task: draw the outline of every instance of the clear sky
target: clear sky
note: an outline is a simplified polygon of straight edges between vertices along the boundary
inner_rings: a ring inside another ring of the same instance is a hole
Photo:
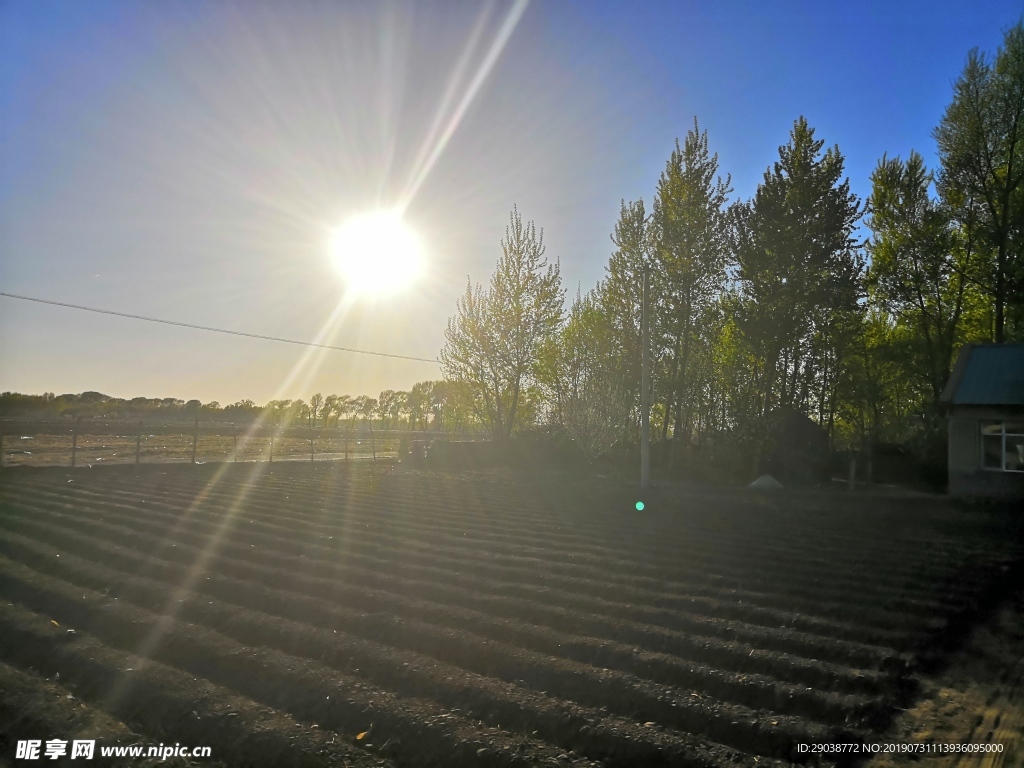
[[[6,0],[0,3],[0,291],[259,334],[433,358],[442,347],[444,326],[468,280],[488,281],[512,205],[544,231],[549,259],[560,259],[565,288],[589,290],[602,277],[622,199],[650,198],[673,145],[698,119],[734,188],[733,199],[750,198],[798,115],[806,115],[818,138],[841,148],[854,192],[866,196],[869,175],[883,153],[905,156],[914,148],[935,164],[932,130],[942,116],[970,48],[993,52],[1024,10],[1018,2],[532,2],[304,2]],[[441,376],[436,365],[340,353],[307,353],[298,347],[96,315],[0,297],[0,390],[72,392],[210,400],[308,398],[314,391],[368,395]],[[427,251],[427,277],[410,291],[388,299],[352,300],[330,264],[327,244],[332,228],[354,213],[399,205]]]

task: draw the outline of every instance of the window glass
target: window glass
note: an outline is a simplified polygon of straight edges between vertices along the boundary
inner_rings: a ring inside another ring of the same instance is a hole
[[[983,435],[1000,435],[1002,432],[1002,422],[981,422],[981,430]]]
[[[1009,471],[1024,471],[1024,435],[1007,435],[1005,442],[1005,469]]]
[[[983,462],[983,467],[987,469],[1002,469],[1002,435],[996,435],[984,434],[982,438]]]
[[[1024,435],[1024,422],[1010,422],[1005,424],[1005,433],[1010,434]]]

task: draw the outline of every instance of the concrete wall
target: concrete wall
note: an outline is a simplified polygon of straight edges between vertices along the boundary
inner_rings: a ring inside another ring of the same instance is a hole
[[[1013,473],[981,469],[981,448],[980,421],[1020,420],[1024,414],[1021,408],[1004,409],[991,407],[975,407],[953,406],[948,417],[948,448],[949,492],[950,496],[975,496],[999,498],[1024,498],[1024,473]]]
[[[1024,503],[1024,473],[1016,473],[978,470],[972,473],[955,473],[951,471],[949,475],[949,495],[957,497],[977,497],[1011,499],[1021,499]]]

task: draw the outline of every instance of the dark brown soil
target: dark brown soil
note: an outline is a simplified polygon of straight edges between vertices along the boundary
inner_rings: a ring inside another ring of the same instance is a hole
[[[936,497],[866,499],[826,493],[698,493],[661,488],[641,514],[633,509],[635,490],[608,480],[484,473],[441,474],[392,467],[322,464],[15,470],[0,471],[0,762],[11,759],[18,739],[86,736],[113,742],[209,744],[214,756],[202,765],[697,766],[863,762],[806,753],[802,744],[870,744],[887,736],[933,693],[935,677],[991,617],[1021,569],[1020,521],[1001,513],[961,510]]]

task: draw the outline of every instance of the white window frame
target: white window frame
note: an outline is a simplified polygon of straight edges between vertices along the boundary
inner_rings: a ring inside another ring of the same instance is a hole
[[[1024,437],[1024,432],[1007,432],[1007,421],[986,420],[979,422],[979,430],[980,466],[984,471],[1024,474],[1024,466],[1020,469],[1007,469],[1007,437]],[[985,466],[985,438],[998,436],[992,432],[986,433],[985,428],[999,425],[1001,467],[995,467]]]

